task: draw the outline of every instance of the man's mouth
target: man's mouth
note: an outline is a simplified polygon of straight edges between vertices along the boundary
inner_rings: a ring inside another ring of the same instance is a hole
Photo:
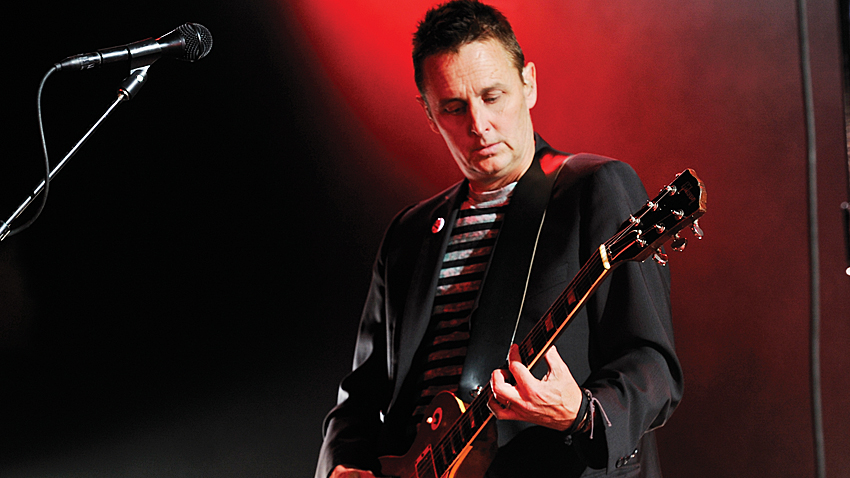
[[[500,143],[493,143],[482,147],[475,150],[475,153],[482,156],[492,156],[498,152],[498,147]]]

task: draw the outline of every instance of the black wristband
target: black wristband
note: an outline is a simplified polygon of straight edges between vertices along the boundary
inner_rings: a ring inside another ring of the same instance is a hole
[[[582,402],[575,419],[568,429],[563,432],[568,437],[580,431],[580,427],[589,419],[593,418],[588,416],[590,409],[590,400],[588,395],[583,388],[581,389],[582,395]]]

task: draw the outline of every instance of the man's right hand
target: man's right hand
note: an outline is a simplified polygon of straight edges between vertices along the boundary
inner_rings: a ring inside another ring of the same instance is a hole
[[[375,478],[375,476],[372,472],[351,468],[346,467],[342,465],[337,465],[333,470],[329,478]]]

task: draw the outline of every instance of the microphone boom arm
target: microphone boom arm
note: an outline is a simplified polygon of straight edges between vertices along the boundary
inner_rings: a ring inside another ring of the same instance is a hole
[[[79,150],[95,131],[114,110],[120,103],[132,99],[146,82],[149,64],[132,70],[129,76],[123,80],[119,88],[117,97],[104,113],[69,151],[65,156],[50,172],[47,179],[49,182],[56,175]],[[33,191],[19,206],[5,222],[0,221],[0,242],[12,232],[11,225],[41,193],[46,185],[43,179]]]

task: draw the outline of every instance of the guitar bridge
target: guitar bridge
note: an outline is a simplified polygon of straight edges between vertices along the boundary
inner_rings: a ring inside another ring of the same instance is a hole
[[[415,463],[416,475],[417,477],[426,478],[439,478],[434,461],[431,447],[429,444],[422,452],[417,459]]]

